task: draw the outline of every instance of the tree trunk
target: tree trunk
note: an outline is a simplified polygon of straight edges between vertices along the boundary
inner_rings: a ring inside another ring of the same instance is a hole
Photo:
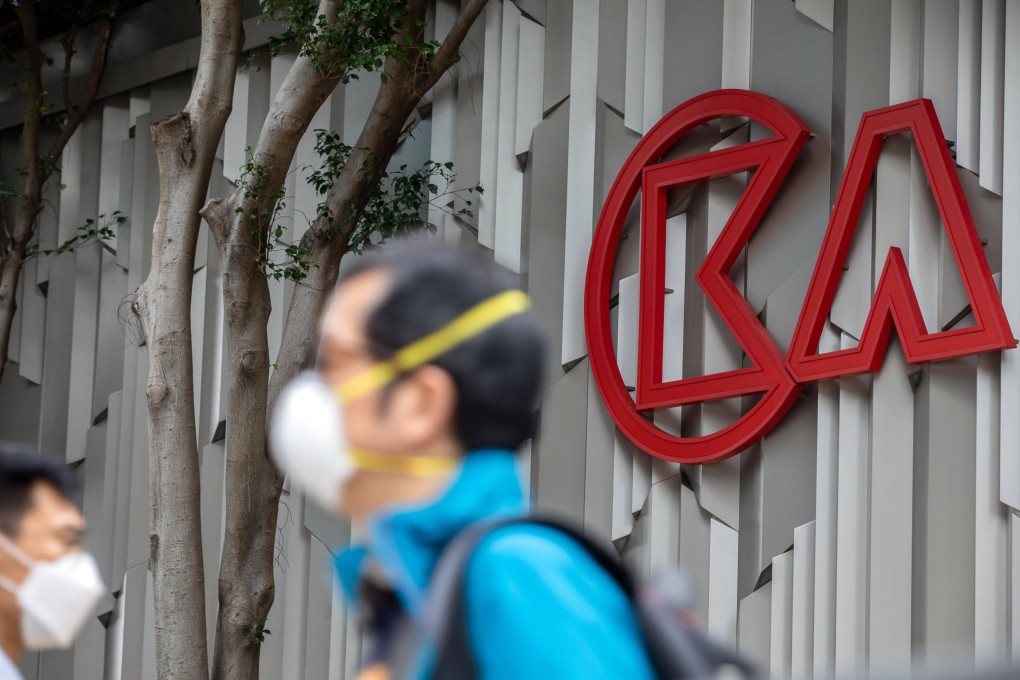
[[[350,232],[336,236],[323,220],[307,232],[301,245],[309,248],[310,275],[295,287],[276,367],[269,376],[267,325],[271,306],[267,279],[259,264],[265,232],[271,225],[255,221],[251,216],[272,214],[274,191],[282,184],[298,143],[317,111],[339,82],[339,75],[323,74],[304,56],[299,56],[274,100],[252,157],[254,164],[266,172],[260,193],[248,197],[243,186],[226,199],[212,199],[203,210],[223,257],[227,347],[230,365],[227,425],[227,483],[226,528],[220,574],[220,603],[212,680],[257,680],[259,667],[259,634],[275,598],[274,568],[278,507],[283,478],[269,458],[266,443],[266,419],[284,385],[301,369],[314,333],[315,321],[326,293],[333,287]],[[409,62],[387,61],[388,84],[381,87],[370,117],[349,160],[332,201],[335,215],[350,214],[365,205],[378,170],[385,168],[397,147],[402,128],[422,96],[455,61],[460,44],[486,0],[473,0],[451,35],[456,37],[429,66],[418,59]],[[425,0],[409,1],[408,26],[419,27],[425,15]],[[321,0],[318,13],[330,19],[338,12],[336,0]]]
[[[39,44],[37,0],[23,0],[15,9],[23,32],[26,107],[21,142],[23,167],[25,182],[19,200],[14,229],[8,232],[9,240],[0,259],[0,371],[0,382],[7,362],[10,337],[16,306],[16,296],[21,269],[26,258],[26,248],[35,233],[37,218],[42,209],[42,187],[53,172],[62,151],[94,103],[105,66],[116,6],[111,9],[105,19],[100,20],[87,81],[80,103],[76,106],[71,102],[67,86],[70,76],[70,64],[74,46],[74,38],[64,44],[66,50],[70,50],[64,67],[63,88],[67,119],[47,154],[49,162],[42,165],[39,144],[42,121],[41,104],[45,98],[41,73],[43,58]]]
[[[191,301],[195,251],[200,223],[200,211],[208,186],[216,149],[231,109],[233,88],[241,47],[241,0],[203,0],[202,5],[202,37],[196,81],[184,111],[151,125],[160,178],[160,203],[153,231],[152,262],[149,276],[135,294],[134,311],[141,320],[149,351],[149,370],[147,390],[150,466],[150,569],[153,574],[157,672],[160,679],[205,680],[209,674],[200,509],[200,469],[195,428],[191,325]]]

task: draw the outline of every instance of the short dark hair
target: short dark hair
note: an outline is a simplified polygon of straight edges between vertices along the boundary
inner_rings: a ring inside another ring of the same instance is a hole
[[[27,445],[0,441],[0,531],[9,536],[17,536],[22,519],[31,506],[32,500],[31,496],[33,484],[41,481],[49,484],[70,501],[76,502],[80,488],[78,480],[67,466]]]
[[[429,362],[448,372],[458,390],[454,425],[460,442],[468,451],[485,448],[516,449],[534,434],[543,367],[544,339],[537,321],[529,312],[509,318]],[[398,350],[443,327],[470,308],[502,292],[519,288],[519,278],[500,266],[467,251],[416,244],[400,246],[361,257],[343,274],[340,283],[368,270],[383,269],[391,275],[390,288],[366,320],[366,334],[372,353],[380,360],[388,359]]]

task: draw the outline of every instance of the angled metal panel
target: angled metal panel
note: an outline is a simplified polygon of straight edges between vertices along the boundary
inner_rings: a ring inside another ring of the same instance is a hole
[[[573,0],[570,66],[570,101],[568,140],[565,233],[564,284],[563,294],[564,306],[561,363],[567,364],[586,355],[583,316],[584,287],[588,253],[595,221],[594,190],[596,159],[597,72],[599,39],[599,0]]]
[[[599,0],[599,11],[597,67],[597,98],[617,111],[626,113],[626,95],[627,81],[630,75],[628,66],[631,35],[629,25],[631,6],[635,0]],[[643,49],[643,26],[641,30],[640,43]],[[642,79],[644,75],[639,72],[637,78]]]
[[[870,465],[870,432],[869,423],[871,380],[870,375],[840,379],[836,551],[835,606],[835,667],[837,672],[854,673],[862,669],[866,655],[867,633],[867,553],[861,547],[868,544],[869,473]],[[854,339],[843,333],[840,348],[855,345]]]
[[[772,559],[772,593],[770,611],[770,671],[774,676],[789,677],[792,662],[793,586],[794,556],[792,552],[786,552]]]
[[[547,57],[545,65],[543,107],[546,116],[570,94],[571,64],[570,54],[572,49],[573,37],[572,29],[574,4],[570,1],[558,0],[547,4],[545,53]]]
[[[999,409],[1000,359],[991,353],[977,356],[975,408],[976,418],[975,437],[975,566],[974,625],[975,660],[980,664],[996,662],[1005,656],[1010,643],[1010,601],[1002,595],[1010,590],[1009,569],[1010,511],[999,499],[1000,414]]]
[[[869,659],[876,665],[890,671],[909,671],[912,651],[912,571],[914,442],[913,413],[914,397],[910,381],[910,370],[897,343],[892,343],[881,371],[874,377],[872,393],[871,428],[872,440],[869,553],[867,622]]]
[[[980,148],[978,171],[981,186],[988,190],[1001,195],[1003,189],[1004,103],[1005,22],[1006,0],[982,0],[980,106],[979,142]]]
[[[577,426],[586,421],[589,377],[587,360],[581,362],[548,389],[544,399],[539,435],[533,448],[532,460],[534,480],[533,499],[539,507],[575,517],[583,517],[585,501],[586,428]]]
[[[771,603],[773,585],[771,581],[741,600],[739,614],[739,624],[738,647],[740,652],[763,668],[770,667],[771,643],[770,635]]]
[[[815,565],[815,522],[813,521],[794,529],[792,614],[791,631],[791,660],[790,673],[792,677],[808,677],[812,674],[813,662],[814,569]]]
[[[975,173],[979,171],[980,131],[981,51],[981,18],[982,4],[981,0],[959,0],[958,27],[957,82],[956,114],[957,122],[957,135],[956,140],[957,164]]]
[[[1015,510],[1020,510],[1020,420],[1015,416],[1020,410],[1020,353],[1014,350],[1001,353],[1001,366],[1000,477],[1000,499]],[[1002,263],[1020,263],[1020,158],[1020,154],[1011,153],[1004,156],[1003,168],[1001,253]],[[1004,107],[1012,122],[1020,113],[1020,8],[1009,2],[1006,17],[1008,37],[1005,65]],[[1002,302],[1013,329],[1020,327],[1020,267],[1003,266],[1001,281]],[[1012,124],[1004,129],[1003,143],[1013,150],[1020,144],[1020,128]]]
[[[817,446],[814,572],[814,608],[812,668],[814,675],[824,677],[832,674],[834,669],[836,612],[835,597],[837,562],[837,524],[840,388],[835,380],[818,383],[816,436]],[[839,334],[828,324],[823,331],[819,351],[831,351],[839,348]]]
[[[626,28],[626,39],[625,70],[623,104],[622,109],[626,126],[636,132],[644,134],[644,102],[646,41],[647,22],[646,17],[648,0],[628,0],[626,8],[626,18],[624,23]]]
[[[498,148],[500,109],[502,45],[503,0],[488,3],[484,11],[484,42],[483,79],[481,96],[480,147],[479,153],[480,159],[479,180],[483,187],[496,187],[498,170]],[[495,244],[496,212],[496,192],[490,191],[477,197],[478,243],[492,250]]]

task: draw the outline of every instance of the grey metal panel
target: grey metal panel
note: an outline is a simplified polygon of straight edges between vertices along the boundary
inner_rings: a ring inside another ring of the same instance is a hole
[[[957,74],[957,127],[956,148],[958,165],[976,173],[979,168],[980,85],[981,81],[981,0],[959,0]]]
[[[462,57],[456,68],[455,74],[457,81],[455,168],[459,176],[468,181],[480,179],[481,160],[480,156],[482,113],[482,98],[484,82],[483,64],[484,28],[482,21],[476,21],[469,30],[465,43],[468,47],[462,50]],[[458,196],[454,202],[454,210],[459,211],[465,208],[478,206],[467,206],[465,201],[470,199]],[[466,216],[462,219],[477,228],[477,218]]]
[[[286,543],[282,552],[287,563],[286,596],[286,607],[276,620],[282,621],[283,652],[282,677],[289,678],[304,678],[304,643],[306,636],[309,562],[310,556],[310,535],[304,527],[304,504],[300,494],[289,494],[287,505],[291,512],[293,526],[285,533]]]
[[[569,95],[570,85],[570,57],[572,44],[573,2],[565,0],[547,3],[546,30],[544,92],[544,111],[546,115]]]
[[[670,0],[666,3],[665,22],[665,33],[667,38],[663,55],[663,112],[697,95],[717,89],[721,86],[722,61],[722,16],[724,3],[699,0]],[[698,68],[687,68],[691,64],[698,64]]]
[[[566,137],[569,108],[569,102],[555,111],[535,128],[532,149],[533,160],[530,164],[530,203],[528,207],[528,289],[532,299],[532,309],[542,322],[547,334],[548,354],[546,361],[549,385],[563,375],[559,360],[563,303],[562,297],[563,275],[562,265],[565,246],[563,223],[565,213]],[[464,116],[458,112],[458,126]],[[458,143],[458,159],[463,145]]]
[[[133,167],[135,156],[135,140],[131,138],[123,141],[121,145],[120,161],[118,205],[119,205],[127,220],[116,227],[117,239],[117,264],[124,269],[128,269],[131,249],[130,245],[133,203],[133,190],[134,172]]]
[[[831,32],[834,30],[834,0],[795,0],[795,6],[797,11]]]
[[[652,576],[675,569],[679,559],[680,533],[679,529],[681,510],[681,478],[678,474],[651,485],[648,502],[649,534],[649,569]]]
[[[330,552],[321,542],[312,537],[310,541],[310,551],[308,583],[308,601],[306,613],[305,664],[303,678],[310,680],[328,680],[332,609],[332,583],[330,565]]]
[[[38,444],[39,434],[41,387],[21,376],[16,364],[8,364],[0,384],[0,435],[3,439],[33,444]]]
[[[833,673],[835,653],[835,595],[837,552],[836,548],[839,436],[839,385],[834,381],[826,381],[817,385],[817,445],[815,527],[814,578],[813,669],[814,675],[827,676]],[[823,330],[819,351],[830,351],[839,347],[839,336],[828,323]]]
[[[152,141],[149,128],[150,113],[138,117],[133,148],[131,192],[129,219],[128,225],[130,229],[128,261],[128,291],[135,291],[147,277],[151,252],[151,231],[153,223],[148,221],[147,205],[152,201],[147,194],[158,185],[150,182],[150,178],[154,178],[156,163],[152,153]],[[119,235],[118,242],[122,239]]]
[[[104,500],[107,493],[116,493],[115,489],[106,487],[107,475],[107,434],[110,421],[108,420],[88,429],[84,463],[81,467],[81,478],[83,486],[82,503],[82,513],[90,530],[85,537],[85,548],[94,555],[99,563],[100,571],[104,576],[109,573],[111,556],[108,547],[111,527],[104,520]]]
[[[338,517],[333,513],[327,511],[315,502],[304,498],[304,525],[313,536],[331,549],[337,546],[345,546],[350,539],[350,525],[348,521]]]
[[[994,354],[978,355],[976,362],[975,411],[977,417],[975,431],[975,570],[974,623],[975,658],[978,663],[993,663],[1004,656],[1010,641],[1010,602],[1002,595],[1010,589],[1009,574],[1009,519],[1011,514],[1006,506],[999,501],[999,486],[1000,426],[999,397],[1000,361]]]
[[[281,497],[277,522],[277,548],[274,569],[275,600],[268,614],[266,625],[272,633],[261,646],[260,659],[260,671],[262,676],[267,678],[282,677],[285,643],[285,628],[283,623],[288,605],[289,576],[293,573],[288,561],[286,552],[291,533],[297,530],[290,509],[290,494],[285,490]]]
[[[625,83],[628,74],[627,61],[627,54],[629,50],[628,13],[629,6],[636,4],[634,0],[599,0],[599,8],[597,72],[597,97],[620,113],[625,112]],[[642,67],[637,77],[643,77],[644,11],[641,15],[642,29],[637,37],[642,51]]]
[[[841,279],[830,312],[830,321],[842,332],[857,340],[862,332],[873,295],[873,253],[874,231],[875,193],[872,189],[865,199]]]
[[[225,453],[223,441],[201,447],[201,524],[206,606],[206,623],[209,649],[213,648],[217,613],[219,570],[224,530],[225,496],[224,482],[225,476]]]
[[[787,415],[762,443],[761,449],[762,487],[762,508],[758,520],[761,526],[761,568],[765,567],[773,556],[780,554],[793,544],[795,528],[812,519],[814,515],[815,484],[816,428],[817,408],[813,391],[809,389],[794,404]]]
[[[544,26],[546,22],[547,6],[547,0],[513,0],[523,13],[533,19],[539,24]]]
[[[499,121],[501,117],[500,100],[502,73],[502,41],[503,3],[489,3],[479,21],[484,21],[483,67],[483,77],[481,99],[480,151],[479,181],[485,187],[497,187]],[[482,247],[494,249],[497,192],[490,191],[477,197],[477,241]]]
[[[916,528],[914,585],[917,601],[914,612],[916,630],[914,644],[923,644],[933,649],[973,650],[975,565],[972,553],[959,549],[960,545],[974,546],[975,470],[973,453],[976,439],[976,418],[973,406],[976,396],[976,366],[974,358],[962,358],[930,365],[926,370],[927,390],[920,395],[918,408],[926,410],[926,431],[915,437]]]
[[[564,306],[561,363],[567,364],[587,354],[584,334],[583,309],[585,274],[595,220],[595,182],[598,102],[596,91],[599,14],[597,0],[573,0],[570,88],[571,103],[569,112],[565,232],[564,282],[563,293]]]
[[[890,670],[909,671],[912,651],[911,626],[911,589],[904,586],[911,581],[912,567],[911,553],[913,533],[913,450],[914,430],[913,415],[914,397],[910,380],[911,369],[906,363],[899,343],[890,343],[890,349],[882,369],[874,378],[872,390],[871,431],[872,442],[870,510],[871,518],[868,585],[868,653],[872,661]]]
[[[751,89],[777,98],[797,113],[814,134],[801,152],[775,201],[771,205],[750,243],[747,252],[746,296],[753,309],[760,310],[767,296],[800,267],[803,261],[815,259],[825,230],[831,205],[827,172],[831,161],[830,144],[832,109],[832,34],[817,24],[800,20],[794,6],[787,0],[755,0],[752,32]]]
[[[127,571],[124,577],[124,584],[120,597],[123,602],[123,641],[120,647],[122,656],[119,662],[121,679],[125,680],[142,677],[145,629],[145,604],[147,585],[150,580],[146,565],[137,565]],[[112,662],[117,665],[118,660]]]
[[[60,457],[66,456],[67,428],[67,418],[69,399],[70,362],[71,356],[67,342],[72,330],[76,272],[74,267],[75,253],[66,252],[55,257],[48,288],[46,315],[46,333],[43,339],[45,356],[40,411],[40,444],[42,449]]]
[[[132,429],[131,448],[128,455],[132,456],[130,486],[129,517],[127,531],[127,566],[131,566],[147,563],[150,552],[149,529],[150,492],[147,401],[145,396],[148,379],[148,352],[139,352],[137,358],[135,397],[133,412],[134,423]]]
[[[586,428],[563,427],[563,423],[580,423],[586,420],[589,379],[589,367],[586,359],[578,364],[547,390],[543,403],[539,436],[534,445],[532,462],[535,482],[532,498],[539,507],[577,517],[583,516],[585,499]]]
[[[645,48],[643,81],[643,119],[642,132],[647,132],[663,115],[664,80],[665,26],[666,0],[648,0],[646,10]]]
[[[622,110],[628,128],[639,133],[644,133],[644,100],[645,42],[647,30],[647,0],[630,0],[626,3],[625,32],[625,57],[623,106]],[[606,97],[599,95],[605,101],[609,101]],[[610,8],[614,12],[619,11],[614,8]],[[620,30],[614,26],[614,30]]]
[[[948,140],[957,140],[958,62],[959,47],[958,43],[960,10],[958,0],[947,2],[923,3],[923,23],[922,92],[925,97],[932,99],[939,117],[941,126]]]
[[[72,331],[64,340],[70,339],[70,362],[69,391],[71,395],[66,416],[68,427],[67,456],[69,462],[80,460],[84,454],[86,433],[93,420],[93,393],[100,285],[100,268],[102,247],[96,243],[76,250],[74,259],[75,285]],[[98,210],[102,122],[99,112],[94,111],[82,124],[75,136],[80,138],[79,150],[82,156],[78,168],[81,174],[77,208],[73,212],[78,227],[85,224],[87,219],[94,219],[99,225]]]
[[[835,666],[837,673],[852,674],[860,670],[865,659],[867,639],[867,553],[860,548],[868,542],[868,526],[870,450],[869,404],[871,376],[858,376],[840,379],[837,508],[836,521],[835,626]],[[839,348],[853,346],[853,338],[843,334]]]
[[[131,497],[132,469],[135,457],[133,438],[135,424],[138,354],[143,351],[131,344],[125,349],[123,373],[124,377],[121,395],[119,402],[120,406],[119,434],[117,442],[118,451],[117,478],[116,487],[119,491],[115,498],[116,505],[114,510],[115,526],[113,582],[122,581],[127,565],[127,553],[129,520],[132,512]]]
[[[740,652],[756,662],[759,666],[767,668],[770,664],[771,646],[771,601],[773,584],[769,581],[760,588],[741,600],[739,610],[738,646]]]
[[[129,342],[119,322],[119,318],[127,291],[127,274],[117,263],[116,256],[103,249],[101,253],[97,333],[94,361],[95,365],[92,404],[92,418],[109,408],[109,398],[112,393],[120,389],[123,378],[123,355],[125,347]]]
[[[750,85],[753,20],[755,0],[724,0],[722,46],[723,51],[722,66],[722,87],[727,88],[735,88],[748,89]],[[723,128],[728,130],[735,126],[736,121],[723,122]]]
[[[792,552],[786,552],[772,559],[772,594],[770,606],[770,672],[774,675],[785,677],[789,676],[792,663],[793,591],[793,568],[794,556]]]
[[[980,125],[979,130],[980,153],[978,170],[981,186],[997,194],[1002,194],[1004,111],[1005,15],[1006,0],[982,0]]]
[[[721,642],[735,644],[737,639],[738,598],[737,575],[738,532],[714,517],[710,521],[708,597],[708,615],[705,624],[707,631]]]
[[[792,622],[791,631],[791,661],[790,674],[794,677],[808,677],[813,671],[813,631],[815,555],[815,522],[813,521],[794,529],[793,570]]]
[[[612,519],[613,511],[615,427],[599,395],[593,377],[589,373],[587,401],[584,480],[584,528],[601,538],[610,535],[613,523]]]
[[[528,81],[528,76],[518,71],[521,46],[520,42],[522,17],[520,12],[512,2],[505,2],[503,6],[500,45],[500,73],[498,97],[499,102],[513,102],[514,105],[500,107],[496,136],[496,148],[493,157],[495,164],[495,213],[493,217],[493,235],[492,244],[495,262],[517,273],[521,272],[522,258],[522,205],[524,176],[517,159],[517,110],[518,92]],[[489,197],[485,193],[480,197],[482,207],[486,206]]]
[[[62,241],[58,241],[60,228],[60,213],[62,205],[62,183],[58,176],[52,176],[43,184],[42,195],[43,204],[47,207],[39,215],[35,238],[39,245],[41,250],[54,248]],[[49,271],[52,264],[52,258],[48,257],[39,257],[35,282],[41,284],[49,279]],[[48,148],[54,139],[53,132],[44,127],[45,131],[40,133],[40,148]],[[75,202],[68,202],[71,207],[75,206]],[[73,231],[78,225],[69,228]],[[73,137],[68,144],[74,142]]]
[[[24,264],[20,287],[21,293],[21,329],[21,336],[18,371],[22,377],[40,386],[43,379],[43,354],[46,311],[46,298],[36,284],[38,268],[41,258],[32,258]]]
[[[1020,410],[1020,356],[1015,350],[1001,354],[1000,452],[1000,499],[1015,510],[1020,508],[1020,420],[1015,416]],[[1001,291],[1003,304],[1015,334],[1020,323],[1020,271],[1005,264],[1020,261],[1020,231],[1016,228],[1020,219],[1020,154],[1011,153],[1004,156],[1001,243]],[[1020,108],[1020,13],[1013,2],[1007,6],[1007,44],[1005,69],[1004,107],[1011,121],[1015,120]],[[1005,128],[1003,142],[1013,148],[1020,142],[1020,128],[1012,123]],[[1019,605],[1014,611],[1014,618],[1020,614]],[[1020,574],[1020,570],[1014,568],[1014,574]]]
[[[115,546],[118,527],[116,511],[117,507],[117,497],[127,491],[118,486],[121,455],[119,445],[122,411],[122,392],[118,391],[111,394],[109,398],[109,412],[106,424],[105,451],[103,456],[104,466],[102,505],[102,510],[98,527],[93,521],[90,531],[96,531],[102,548],[94,552],[101,565],[103,578],[111,591],[117,590],[123,578],[123,572],[115,573],[115,567],[117,562]]]

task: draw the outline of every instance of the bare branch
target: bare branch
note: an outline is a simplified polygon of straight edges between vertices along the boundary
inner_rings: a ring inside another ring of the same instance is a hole
[[[44,170],[43,180],[52,173],[56,159],[59,157],[67,143],[89,111],[97,95],[103,72],[105,68],[113,22],[117,11],[115,7],[99,23],[96,45],[93,52],[91,64],[85,88],[80,103],[76,106],[68,106],[67,120],[58,137],[50,149],[48,156],[55,162]]]
[[[76,53],[76,41],[78,28],[77,25],[72,25],[61,39],[61,45],[64,51],[65,57],[62,75],[61,89],[64,104],[69,116],[74,107],[70,94],[70,87],[71,67],[73,58]]]
[[[432,61],[432,67],[429,73],[428,79],[430,87],[455,63],[459,60],[459,50],[471,27],[486,5],[489,0],[472,0],[469,4],[461,13],[457,20],[448,33],[441,46],[437,51]]]

